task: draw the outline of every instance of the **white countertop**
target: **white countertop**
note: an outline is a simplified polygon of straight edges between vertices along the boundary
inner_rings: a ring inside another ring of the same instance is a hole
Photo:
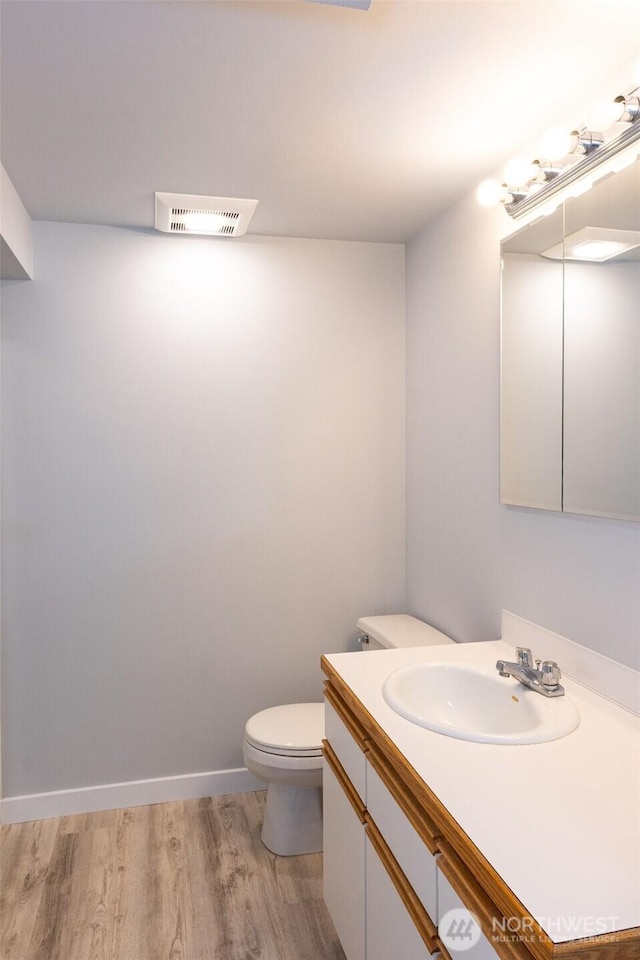
[[[546,933],[556,943],[640,926],[640,718],[564,676],[562,683],[582,715],[577,730],[562,739],[542,744],[512,746],[470,742],[431,732],[399,716],[384,702],[381,685],[390,672],[404,665],[423,661],[494,662],[499,658],[513,660],[514,648],[502,641],[326,655],[329,662],[348,684],[356,696]],[[523,689],[516,680],[504,678],[504,682]]]

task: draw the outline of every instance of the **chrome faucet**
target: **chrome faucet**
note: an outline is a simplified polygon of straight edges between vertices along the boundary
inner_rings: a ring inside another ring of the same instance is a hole
[[[507,677],[511,676],[527,687],[547,697],[555,697],[564,695],[564,688],[560,685],[561,673],[560,669],[555,661],[542,661],[538,659],[534,661],[531,650],[528,648],[516,647],[517,662],[497,661],[496,668],[502,677]]]

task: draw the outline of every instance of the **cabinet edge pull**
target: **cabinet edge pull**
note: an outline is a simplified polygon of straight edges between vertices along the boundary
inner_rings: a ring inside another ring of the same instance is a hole
[[[360,749],[364,752],[368,749],[368,740],[365,732],[335,689],[327,682],[324,684],[324,692],[326,699],[336,712],[346,727]]]
[[[366,812],[365,807],[360,797],[328,741],[323,738],[322,745],[324,758],[337,780],[359,819],[361,823],[365,823],[365,818]]]
[[[367,813],[365,824],[365,833],[394,886],[413,921],[417,931],[432,955],[438,948],[437,928],[416,894],[371,817]]]
[[[552,953],[549,949],[550,941],[533,941],[527,946],[517,941],[496,939],[495,920],[495,909],[492,902],[460,862],[448,843],[442,842],[442,855],[438,858],[437,867],[447,879],[466,907],[475,914],[483,933],[501,960],[550,960]],[[540,929],[541,936],[545,936]]]

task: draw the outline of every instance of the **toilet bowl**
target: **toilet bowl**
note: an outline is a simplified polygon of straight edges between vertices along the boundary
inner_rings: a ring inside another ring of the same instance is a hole
[[[244,761],[248,770],[267,783],[267,796],[261,839],[265,846],[277,855],[287,856],[322,851],[322,742],[324,735],[324,703],[301,703],[277,706],[258,712],[247,721],[243,744]],[[391,615],[361,618],[356,625],[363,632],[359,639],[365,650],[410,646],[425,646],[454,643],[451,639],[427,624],[407,615]]]
[[[243,746],[244,761],[248,770],[267,783],[267,796],[261,838],[265,846],[275,854],[287,856],[316,852],[322,850],[322,741],[324,734],[324,703],[298,703],[273,707],[257,713],[246,722]]]

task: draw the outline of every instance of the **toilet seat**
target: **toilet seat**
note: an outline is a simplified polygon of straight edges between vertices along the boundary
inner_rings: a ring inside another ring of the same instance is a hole
[[[315,774],[322,771],[322,754],[317,755],[292,755],[271,753],[256,747],[245,738],[243,745],[243,755],[246,766],[258,775],[267,780],[274,779],[300,778],[304,781],[307,775]]]
[[[322,758],[322,740],[324,736],[324,703],[299,703],[283,705],[266,709],[252,716],[247,722],[245,729],[245,741],[255,749],[274,756],[318,758]]]

